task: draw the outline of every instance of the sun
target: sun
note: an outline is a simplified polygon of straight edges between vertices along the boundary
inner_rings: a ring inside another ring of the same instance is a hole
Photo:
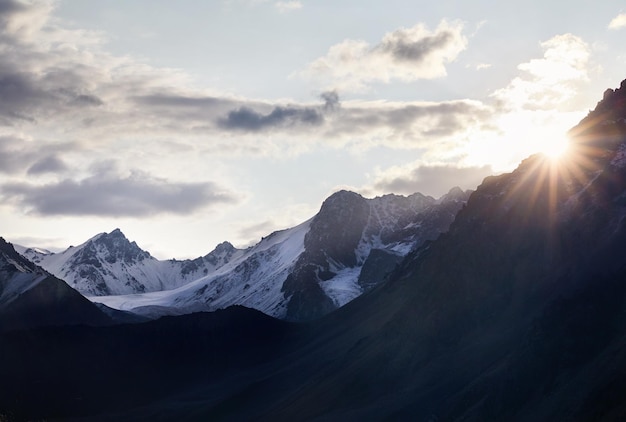
[[[542,140],[541,148],[541,152],[550,159],[557,160],[563,157],[568,150],[570,145],[569,139],[565,136],[554,136]]]

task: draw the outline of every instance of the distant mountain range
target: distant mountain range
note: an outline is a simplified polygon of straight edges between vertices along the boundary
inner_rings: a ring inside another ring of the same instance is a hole
[[[292,320],[309,320],[325,315],[379,284],[409,252],[434,239],[447,230],[457,212],[466,202],[471,192],[455,188],[438,200],[418,193],[407,197],[395,195],[366,199],[353,192],[339,191],[325,201],[317,215],[296,227],[271,234],[252,247],[238,250],[225,241],[207,255],[193,260],[158,260],[126,238],[119,229],[97,235],[82,244],[57,253],[35,248],[15,247],[22,255],[63,280],[93,301],[112,307],[151,317],[215,310],[238,304],[253,308],[275,317]]]
[[[460,210],[448,230],[433,241],[401,250],[405,256],[393,270],[375,274],[375,264],[362,286],[365,292],[340,308],[305,324],[282,321],[239,305],[215,312],[166,317],[145,323],[98,327],[61,326],[0,332],[0,417],[12,420],[89,420],[112,421],[169,420],[204,421],[348,420],[441,421],[621,421],[626,414],[626,150],[626,80],[617,90],[608,90],[592,112],[570,131],[571,152],[559,162],[537,154],[523,161],[514,172],[486,178]],[[292,310],[303,317],[326,312],[324,299],[306,304],[306,298],[327,295],[323,284],[360,265],[362,274],[377,248],[390,256],[404,241],[404,235],[376,243],[383,231],[371,223],[373,201],[368,203],[371,216],[357,195],[341,191],[326,201],[317,217],[295,228],[269,236],[254,248],[266,259],[292,249],[292,264],[281,289],[297,301],[285,303],[286,318]],[[17,300],[12,291],[25,291],[49,276],[20,258],[3,242],[0,300]],[[268,266],[242,263],[240,274]],[[359,228],[374,227],[372,238]],[[396,226],[409,229],[419,225],[410,223]],[[371,244],[366,258],[359,253]]]

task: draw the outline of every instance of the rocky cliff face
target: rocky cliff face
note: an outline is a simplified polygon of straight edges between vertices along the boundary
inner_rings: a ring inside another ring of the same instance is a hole
[[[366,291],[384,282],[387,276],[406,254],[430,240],[434,240],[449,227],[459,209],[465,204],[470,193],[456,188],[438,200],[418,193],[410,196],[388,195],[368,200],[355,193],[343,191],[335,193],[324,202],[319,212],[312,221],[304,242],[304,252],[287,278],[282,288],[285,297],[289,299],[286,318],[296,320],[317,318],[341,306]]]

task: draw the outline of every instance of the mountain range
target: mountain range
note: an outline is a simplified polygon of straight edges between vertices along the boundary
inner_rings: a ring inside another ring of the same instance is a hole
[[[208,254],[193,260],[158,260],[126,238],[120,230],[99,234],[80,245],[56,254],[36,248],[16,247],[22,255],[63,280],[93,301],[148,317],[154,317],[220,309],[237,304],[256,309],[277,318],[293,320],[310,320],[329,313],[380,283],[410,251],[434,239],[447,230],[457,212],[466,202],[471,192],[455,188],[437,200],[417,193],[407,197],[395,195],[366,199],[353,192],[339,191],[328,198],[313,218],[293,228],[273,233],[248,249],[237,249],[227,242],[221,244]]]
[[[61,326],[0,332],[0,414],[7,419],[111,420],[122,421],[157,420],[260,420],[531,421],[620,421],[626,414],[626,156],[626,80],[616,90],[607,90],[595,109],[570,131],[571,151],[559,162],[537,154],[523,161],[514,172],[486,178],[460,209],[446,233],[409,251],[385,278],[345,305],[307,323],[286,322],[238,305],[214,312],[166,317],[144,323],[109,326]],[[328,249],[321,255],[315,246],[325,238],[311,235],[323,222],[312,220],[298,227],[305,250],[295,258],[294,276],[317,284],[337,276],[345,268],[358,265],[358,255]],[[357,231],[350,224],[332,243],[354,245]],[[26,265],[14,257],[3,265],[27,274]],[[345,211],[351,223],[365,213],[358,207]],[[328,206],[343,195],[357,202],[352,194],[340,193]]]

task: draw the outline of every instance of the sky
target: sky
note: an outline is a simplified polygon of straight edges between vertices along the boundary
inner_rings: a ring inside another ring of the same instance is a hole
[[[156,258],[194,258],[206,254],[224,240],[245,248],[274,231],[294,226],[315,215],[325,198],[341,188],[355,191],[366,197],[419,192],[437,198],[455,186],[473,190],[486,176],[513,170],[524,157],[556,147],[565,140],[565,132],[594,108],[606,88],[616,88],[626,76],[626,8],[620,1],[555,1],[493,2],[489,0],[426,1],[404,0],[310,0],[288,1],[262,0],[111,0],[95,2],[80,0],[0,0],[0,236],[17,244],[60,250],[117,227]]]

